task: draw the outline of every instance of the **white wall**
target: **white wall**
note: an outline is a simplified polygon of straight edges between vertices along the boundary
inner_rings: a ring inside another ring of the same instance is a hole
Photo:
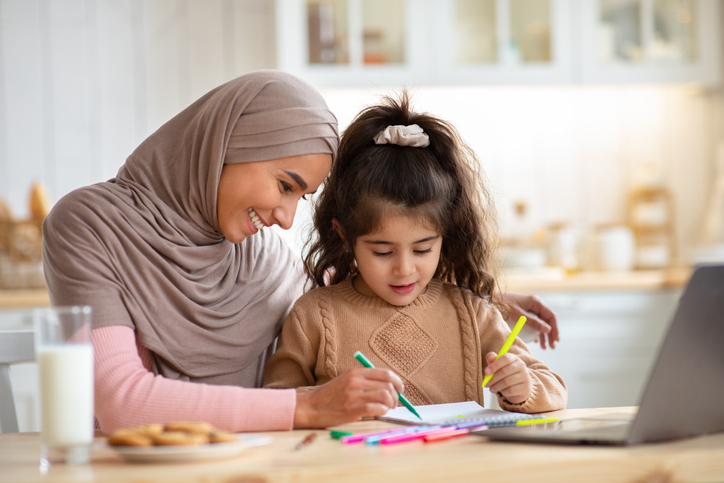
[[[275,67],[273,1],[267,0],[0,0],[0,197],[10,205],[16,218],[26,217],[28,189],[34,180],[43,180],[54,200],[78,187],[113,177],[126,158],[143,139],[176,113],[215,86],[251,70]]]
[[[270,0],[0,0],[0,197],[8,203],[18,219],[27,216],[27,194],[33,180],[45,181],[53,202],[76,187],[112,178],[129,154],[151,132],[206,91],[227,80],[254,69],[275,67],[274,6]],[[543,226],[556,221],[572,221],[586,225],[625,221],[625,198],[640,166],[650,162],[660,167],[676,198],[679,241],[685,252],[698,238],[702,213],[709,192],[714,146],[721,137],[721,95],[685,86],[589,86],[417,88],[413,92],[416,106],[452,121],[477,152],[488,175],[504,229],[508,226],[514,201],[525,201],[530,206],[530,225]],[[393,90],[328,89],[322,92],[344,128],[360,107],[377,100],[376,94]],[[288,239],[297,246],[304,235],[301,222]]]
[[[717,141],[723,137],[717,127],[719,94],[690,86],[625,85],[621,86],[496,86],[416,88],[411,90],[416,110],[429,112],[452,122],[478,155],[488,179],[488,188],[494,194],[503,235],[509,229],[515,201],[524,201],[531,211],[527,220],[532,230],[557,222],[573,222],[584,228],[602,224],[626,222],[627,195],[650,164],[659,170],[666,186],[674,192],[679,244],[685,254],[699,239],[703,213],[711,187],[712,162]],[[323,94],[344,128],[363,106],[379,101],[379,93],[390,94],[396,90],[328,89]]]

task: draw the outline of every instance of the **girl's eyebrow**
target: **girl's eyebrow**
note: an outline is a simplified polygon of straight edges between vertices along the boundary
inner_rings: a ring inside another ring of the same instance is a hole
[[[283,172],[290,176],[302,189],[302,190],[306,191],[308,187],[307,183],[304,180],[304,179],[295,172],[287,170],[283,170]]]
[[[393,245],[393,242],[382,240],[365,240],[364,243],[372,245]],[[433,235],[413,242],[413,244],[417,244],[435,240],[435,239],[439,238],[439,235]]]

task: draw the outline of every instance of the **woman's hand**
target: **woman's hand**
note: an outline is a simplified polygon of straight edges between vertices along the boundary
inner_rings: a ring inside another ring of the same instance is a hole
[[[373,416],[382,415],[398,405],[398,392],[403,392],[403,384],[399,376],[386,369],[370,368],[359,368],[350,370],[327,383],[304,392],[298,392],[294,420],[294,428],[323,428],[347,423],[359,420],[364,416]]]
[[[496,361],[497,354],[494,352],[489,352],[486,356],[487,365],[484,371],[484,375],[495,374],[486,386],[495,394],[501,394],[508,401],[513,404],[520,404],[524,402],[531,396],[532,390],[532,381],[526,364],[517,356],[513,354],[507,353],[502,356]]]
[[[528,318],[527,324],[541,334],[535,342],[539,342],[542,349],[546,349],[546,335],[548,340],[548,345],[553,350],[559,339],[559,332],[555,313],[536,295],[507,292],[501,294],[503,301],[509,308],[507,316],[512,320],[516,320],[522,315]]]

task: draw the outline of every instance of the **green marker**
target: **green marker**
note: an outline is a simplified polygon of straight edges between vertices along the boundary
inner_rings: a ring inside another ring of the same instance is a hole
[[[502,356],[509,350],[523,326],[527,320],[526,316],[521,316],[510,334],[504,343],[502,347],[495,360],[498,360]],[[494,374],[485,375],[482,385],[483,388],[490,380]]]
[[[348,431],[332,430],[330,433],[331,438],[336,439],[340,439],[343,437],[347,436],[351,436],[355,433]]]
[[[398,393],[399,398],[400,402],[416,416],[421,420],[422,420],[421,416],[417,412],[412,404],[400,393]],[[359,350],[353,355],[364,367],[371,368],[375,367]]]

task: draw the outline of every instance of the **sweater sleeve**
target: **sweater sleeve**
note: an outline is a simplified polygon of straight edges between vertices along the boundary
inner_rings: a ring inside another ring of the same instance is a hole
[[[532,355],[525,344],[520,338],[517,338],[507,353],[517,355],[526,365],[532,380],[532,392],[530,397],[521,404],[513,404],[506,400],[502,395],[498,395],[498,400],[502,410],[530,413],[537,413],[564,409],[567,401],[567,390],[564,381],[544,364]],[[486,364],[485,357],[488,352],[498,352],[511,332],[510,328],[496,308],[483,299],[477,299],[477,317],[481,342],[481,357],[485,368]]]
[[[120,428],[129,428],[150,423],[165,423],[179,421],[206,421],[218,428],[233,432],[254,431],[292,430],[297,396],[294,391],[255,389],[172,380],[152,373],[143,364],[132,328],[123,326],[110,326],[93,329],[95,401],[96,418],[105,434]]]
[[[318,334],[308,316],[300,314],[299,304],[310,297],[302,297],[296,304],[284,322],[277,349],[266,365],[263,383],[264,388],[294,388],[316,385],[317,379],[315,373],[315,369],[317,365],[320,337],[309,337],[305,329],[313,334]]]

